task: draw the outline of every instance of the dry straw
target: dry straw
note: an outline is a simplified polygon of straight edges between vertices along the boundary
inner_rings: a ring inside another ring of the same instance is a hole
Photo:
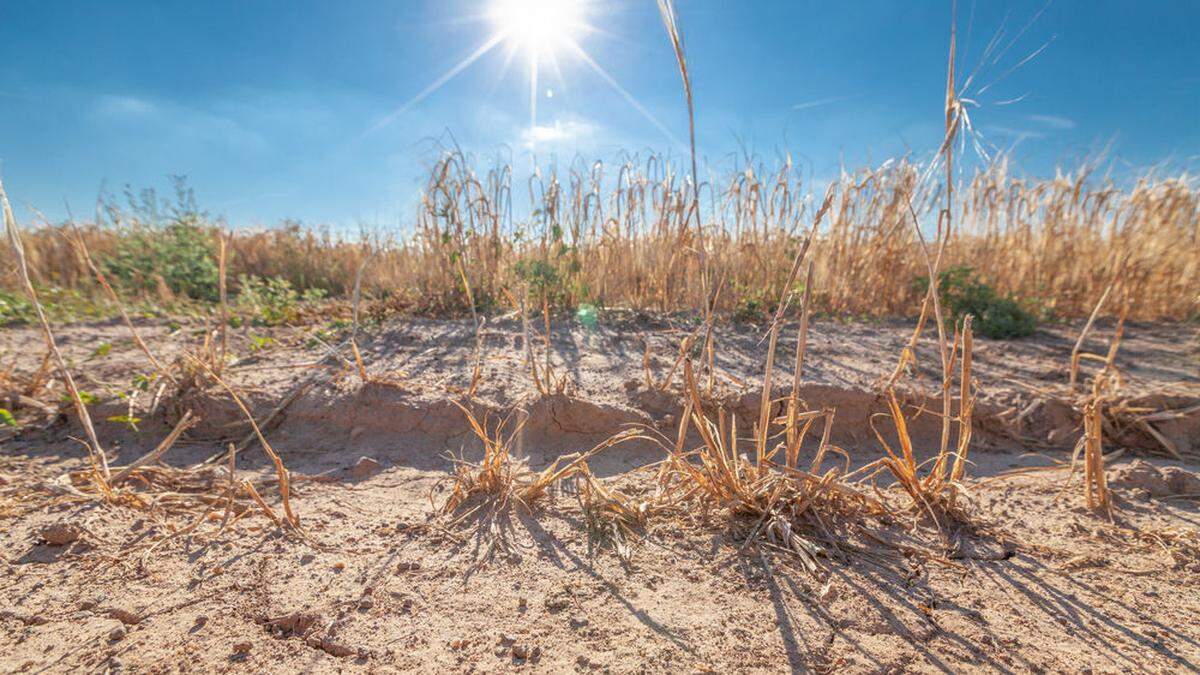
[[[817,205],[805,198],[809,188],[786,163],[771,171],[752,159],[728,168],[703,184],[700,213],[712,286],[704,288],[695,224],[685,222],[694,197],[671,162],[661,156],[626,156],[616,163],[542,167],[524,181],[505,162],[485,168],[481,177],[467,157],[452,150],[433,167],[424,202],[413,221],[415,235],[372,245],[322,234],[319,229],[236,230],[228,236],[228,276],[284,277],[299,288],[320,287],[336,297],[351,298],[362,261],[372,258],[360,281],[363,303],[373,311],[408,311],[469,315],[471,306],[499,305],[505,289],[521,289],[518,263],[538,262],[555,284],[551,305],[583,303],[661,311],[701,311],[710,304],[719,315],[757,304],[775,306]],[[1091,166],[1065,167],[1052,179],[1036,180],[1014,174],[1004,156],[961,180],[950,208],[953,236],[944,243],[939,269],[966,266],[997,291],[1059,318],[1087,318],[1125,260],[1130,291],[1139,301],[1130,309],[1130,320],[1186,319],[1200,311],[1200,191],[1192,177],[1151,175],[1119,185],[1098,176]],[[813,243],[813,312],[873,316],[917,316],[923,299],[911,281],[929,274],[909,208],[923,221],[944,212],[944,178],[920,181],[927,169],[902,159],[847,172],[834,181],[838,196]],[[24,233],[29,271],[35,285],[104,293],[60,226],[44,225]],[[118,250],[134,221],[128,217],[114,226],[79,225],[79,235],[98,264]],[[530,219],[511,215],[527,211],[539,213]],[[1098,318],[1116,313],[1106,303]]]
[[[18,264],[18,269],[23,288],[35,310],[44,339],[67,389],[79,420],[87,436],[87,446],[96,474],[96,479],[102,490],[107,491],[110,474],[106,455],[98,439],[88,410],[80,395],[74,379],[58,347],[49,323],[31,279],[24,244],[2,182],[0,180],[0,207],[3,211],[3,217],[12,252]]]

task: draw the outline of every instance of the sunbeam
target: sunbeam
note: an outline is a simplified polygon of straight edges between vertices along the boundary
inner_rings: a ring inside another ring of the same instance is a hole
[[[664,125],[629,92],[623,87],[578,44],[572,41],[569,44],[577,56],[582,60],[613,89],[619,94],[636,110],[668,138],[671,143],[681,148],[687,147]]]
[[[394,111],[383,118],[365,132],[364,136],[371,134],[386,126],[412,107],[436,91],[503,41],[506,36],[503,32],[496,32],[473,52],[416,95],[410,99]]]
[[[533,129],[537,127],[537,101],[538,79],[538,60],[536,54],[530,58],[529,89],[530,121],[530,128]]]

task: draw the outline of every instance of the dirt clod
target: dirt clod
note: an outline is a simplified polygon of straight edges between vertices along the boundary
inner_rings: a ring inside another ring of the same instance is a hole
[[[40,539],[48,545],[55,546],[64,546],[72,543],[80,539],[83,533],[81,528],[72,523],[64,522],[57,522],[44,527],[39,533]]]
[[[359,653],[359,651],[341,643],[333,641],[327,637],[313,637],[306,640],[307,644],[312,647],[317,648],[333,656],[342,658],[354,655]]]
[[[539,658],[541,654],[541,650],[540,646],[517,643],[513,645],[511,649],[512,657],[517,660],[535,660]]]
[[[142,612],[121,607],[111,607],[107,609],[108,615],[126,625],[136,625],[143,621],[145,617]]]
[[[1178,495],[1188,495],[1195,496],[1200,495],[1200,476],[1195,473],[1179,467],[1164,467],[1162,471],[1163,476],[1172,493]]]
[[[380,470],[382,466],[378,461],[370,457],[364,456],[358,459],[349,469],[350,476],[355,479],[359,480],[369,478]]]
[[[1143,491],[1153,497],[1164,497],[1174,495],[1193,495],[1200,494],[1200,476],[1194,473],[1178,467],[1170,467],[1160,468],[1143,459],[1135,459],[1127,464],[1113,468],[1109,474],[1109,482],[1112,486],[1137,491]]]
[[[305,636],[315,627],[323,622],[320,615],[309,612],[295,612],[276,618],[267,620],[266,624],[271,631],[280,637],[289,637],[295,635]]]

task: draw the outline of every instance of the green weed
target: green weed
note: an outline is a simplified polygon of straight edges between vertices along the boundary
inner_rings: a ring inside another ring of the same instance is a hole
[[[943,305],[956,325],[961,324],[962,318],[968,315],[974,316],[974,331],[991,339],[1009,339],[1023,337],[1033,334],[1037,326],[1037,320],[1033,313],[1026,310],[1012,297],[1000,296],[993,288],[978,280],[972,268],[963,266],[948,269],[939,273],[939,288]],[[915,289],[922,294],[927,292],[929,284],[928,277],[919,277],[914,282]]]

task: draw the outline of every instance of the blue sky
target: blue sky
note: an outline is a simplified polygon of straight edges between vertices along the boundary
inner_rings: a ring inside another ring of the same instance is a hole
[[[22,217],[33,207],[60,219],[67,199],[77,213],[90,213],[99,189],[169,188],[168,175],[186,174],[203,207],[237,225],[270,225],[288,218],[343,227],[400,225],[410,221],[423,172],[449,137],[483,162],[499,154],[527,167],[530,157],[616,161],[620,150],[681,152],[687,122],[676,66],[653,0],[581,0],[590,29],[573,33],[577,44],[645,109],[642,114],[569,47],[554,48],[557,71],[543,58],[539,76],[537,130],[531,131],[527,53],[507,39],[431,94],[405,109],[406,103],[496,33],[487,1],[110,1],[6,0],[0,8],[0,171]],[[842,164],[853,167],[909,152],[924,156],[939,142],[950,7],[949,1],[755,2],[677,0],[694,80],[700,153],[708,172],[727,169],[739,153],[753,153],[769,164],[790,153],[803,176],[819,182],[835,175]],[[960,1],[960,70],[974,69],[993,35],[1007,51],[975,79],[974,91],[992,82],[971,113],[981,136],[997,147],[1011,148],[1024,171],[1039,175],[1105,150],[1119,173],[1162,162],[1194,171],[1200,159],[1200,2]],[[1034,60],[1011,69],[1044,45]]]

